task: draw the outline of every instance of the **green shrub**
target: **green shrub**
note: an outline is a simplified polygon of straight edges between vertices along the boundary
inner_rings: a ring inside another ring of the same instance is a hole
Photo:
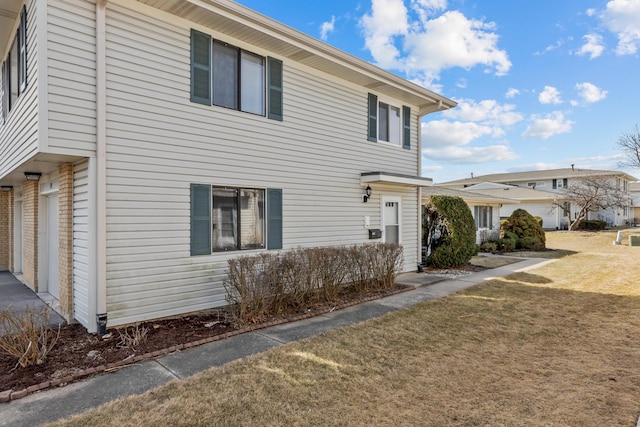
[[[595,220],[583,220],[578,225],[578,229],[581,230],[588,230],[599,231],[604,230],[606,226],[606,222],[605,221]]]
[[[477,253],[475,222],[468,206],[461,197],[445,196],[433,196],[430,203],[425,208],[423,213],[425,221],[425,246],[428,250],[427,264],[439,268],[459,266],[468,263],[472,256]]]
[[[503,225],[503,230],[504,234],[511,233],[517,237],[519,242],[524,238],[532,238],[537,239],[537,243],[533,246],[540,247],[536,250],[544,249],[546,242],[545,233],[538,221],[525,210],[521,209],[516,209]],[[528,239],[525,244],[529,245],[533,245]],[[522,243],[518,243],[517,246],[522,246]]]
[[[539,238],[533,237],[523,237],[518,239],[516,246],[517,249],[528,250],[539,251],[545,248],[544,244],[541,242]]]
[[[499,251],[502,252],[508,252],[513,251],[516,249],[517,241],[517,237],[516,239],[510,238],[505,238],[507,237],[500,239],[497,241]]]
[[[542,217],[538,216],[534,216],[533,218],[535,219],[541,228],[543,228],[543,221]]]
[[[481,252],[490,253],[494,253],[498,252],[498,246],[497,242],[493,241],[485,241],[487,242],[483,242],[480,246],[480,250]]]

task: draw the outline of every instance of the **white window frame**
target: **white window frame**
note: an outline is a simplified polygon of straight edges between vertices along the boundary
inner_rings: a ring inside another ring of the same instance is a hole
[[[398,106],[385,99],[378,98],[377,115],[377,137],[378,141],[386,143],[395,146],[402,146],[402,137],[403,123],[402,106]],[[382,104],[387,107],[387,113],[385,119],[387,126],[388,136],[384,136],[388,139],[383,139],[382,126],[382,115],[380,109]],[[391,112],[392,108],[398,112],[397,128],[392,133],[391,124]],[[395,133],[396,140],[394,141],[392,137]]]

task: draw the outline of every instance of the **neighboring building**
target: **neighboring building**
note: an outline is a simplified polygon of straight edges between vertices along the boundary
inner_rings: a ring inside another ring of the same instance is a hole
[[[461,191],[466,191],[483,194],[488,196],[503,197],[513,200],[518,201],[519,205],[505,205],[501,212],[501,217],[504,219],[508,217],[517,209],[524,209],[532,215],[541,217],[543,221],[543,228],[551,230],[562,229],[567,229],[569,224],[567,213],[563,210],[558,208],[554,205],[558,197],[557,193],[535,189],[495,183],[481,183],[467,187]]]
[[[420,253],[420,187],[431,185],[431,179],[421,178],[420,123],[424,115],[456,106],[454,102],[228,0],[184,1],[148,0],[79,1],[73,0],[3,0],[0,18],[0,43],[3,65],[2,117],[0,135],[0,268],[8,268],[36,292],[54,300],[60,313],[94,331],[106,317],[109,327],[226,305],[223,281],[228,258],[274,250],[383,241],[403,244],[405,270],[414,269]],[[381,229],[383,238],[371,241],[369,229]],[[363,203],[366,186],[373,192]]]
[[[629,189],[631,197],[632,209],[632,217],[633,219],[632,224],[636,225],[640,225],[640,182],[629,183]]]
[[[556,228],[566,228],[569,222],[560,209],[553,209],[553,199],[547,193],[560,193],[581,178],[595,176],[601,176],[609,179],[623,191],[628,193],[630,182],[637,181],[635,177],[620,171],[581,169],[572,167],[571,168],[495,174],[490,174],[436,184],[443,187],[458,189],[470,188],[475,192],[481,191],[486,194],[495,195],[495,190],[488,193],[484,190],[493,190],[501,187],[487,188],[491,184],[502,184],[506,186],[524,188],[537,191],[529,194],[525,192],[519,193],[512,198],[521,202],[520,207],[535,215],[543,217],[543,227],[549,229],[554,228],[554,222]],[[589,213],[588,219],[595,219],[605,221],[608,226],[621,226],[631,223],[633,219],[631,206],[618,209],[608,209]],[[576,217],[579,207],[569,204],[572,218]],[[534,211],[529,211],[528,206]],[[540,191],[544,193],[535,193]]]
[[[519,205],[519,201],[508,198],[484,194],[476,192],[451,189],[435,186],[423,187],[422,192],[422,204],[426,205],[431,197],[437,195],[453,196],[462,198],[469,207],[475,222],[476,230],[476,243],[479,244],[489,240],[494,240],[500,238],[500,220],[504,209],[508,209],[512,211],[514,207]]]

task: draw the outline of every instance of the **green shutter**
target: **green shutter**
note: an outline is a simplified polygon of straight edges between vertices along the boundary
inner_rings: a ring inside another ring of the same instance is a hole
[[[267,249],[282,249],[283,245],[282,239],[283,227],[283,210],[282,189],[270,189],[267,189]]]
[[[402,106],[403,126],[403,148],[409,150],[411,147],[411,109],[407,106]]]
[[[368,96],[368,140],[373,142],[377,142],[377,120],[378,102],[378,98],[376,95],[369,93]]]
[[[268,56],[267,61],[267,73],[268,95],[268,119],[283,121],[283,63],[279,60]]]
[[[192,29],[191,32],[191,101],[211,106],[211,36]]]
[[[211,185],[191,184],[191,239],[190,244],[192,256],[197,255],[202,255],[211,254]]]
[[[26,6],[23,6],[20,17],[20,23],[18,39],[19,48],[18,73],[19,78],[18,89],[19,93],[23,93],[26,89],[27,83],[27,17]]]

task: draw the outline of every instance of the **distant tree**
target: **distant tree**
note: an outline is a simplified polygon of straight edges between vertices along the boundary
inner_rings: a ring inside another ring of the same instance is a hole
[[[563,189],[560,197],[552,204],[565,212],[570,220],[569,231],[576,230],[582,221],[587,219],[588,212],[608,209],[622,208],[629,205],[630,201],[628,194],[622,191],[618,183],[609,177],[597,176],[591,176],[578,179],[567,188]],[[571,223],[571,213],[566,202],[568,202],[579,207],[576,218]]]
[[[625,158],[619,162],[619,166],[622,167],[640,168],[640,130],[637,123],[633,131],[623,133],[618,139],[617,142],[618,147],[622,149]]]

